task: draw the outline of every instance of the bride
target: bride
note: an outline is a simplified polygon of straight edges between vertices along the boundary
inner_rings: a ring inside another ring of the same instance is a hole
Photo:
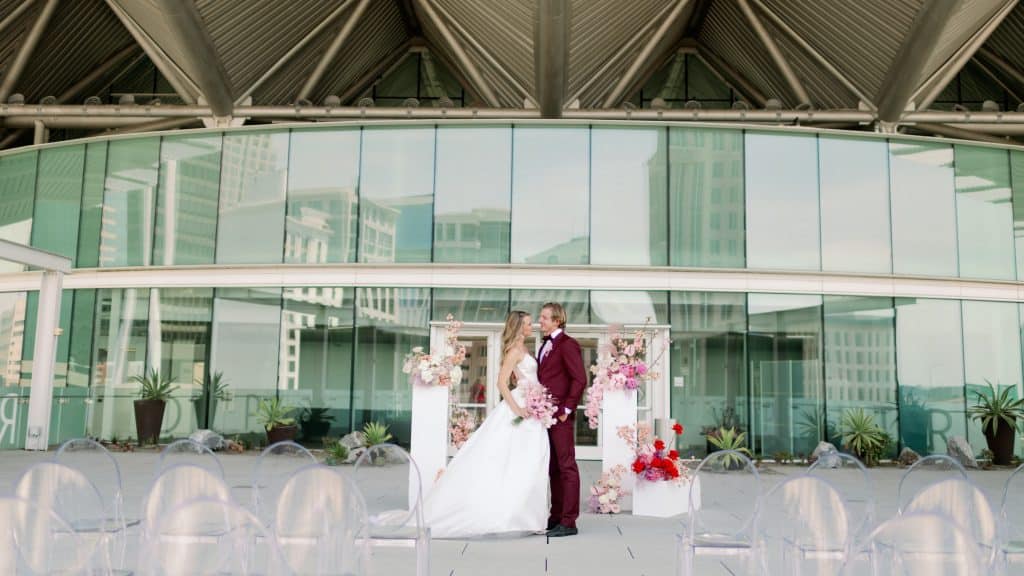
[[[507,317],[502,337],[502,363],[498,378],[498,386],[503,400],[461,448],[437,483],[425,502],[425,516],[433,538],[461,538],[497,534],[536,532],[545,530],[548,513],[548,489],[549,443],[547,431],[538,419],[526,418],[522,388],[510,389],[510,380],[514,377],[519,384],[537,380],[537,362],[528,352],[524,340],[532,334],[531,315],[522,311],[512,311]],[[519,424],[513,422],[518,417],[525,417]]]

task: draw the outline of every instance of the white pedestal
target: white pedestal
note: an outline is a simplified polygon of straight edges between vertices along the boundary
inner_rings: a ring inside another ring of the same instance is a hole
[[[635,476],[631,471],[631,466],[635,456],[634,448],[618,436],[618,428],[622,426],[636,426],[637,404],[637,391],[612,390],[605,393],[603,400],[602,413],[600,421],[602,446],[602,472],[606,472],[618,465],[624,466],[628,472],[622,476],[622,485],[625,490],[632,491]]]
[[[422,494],[424,498],[430,493],[440,472],[445,469],[447,460],[448,434],[448,412],[449,388],[442,386],[433,386],[413,385],[410,453],[420,472],[422,483]],[[414,483],[410,477],[410,506],[413,501],[412,489]]]
[[[688,513],[689,505],[690,490],[693,490],[694,505],[696,509],[700,509],[701,500],[699,480],[677,482],[673,481],[650,481],[637,479],[633,493],[633,515],[657,517],[670,517]]]

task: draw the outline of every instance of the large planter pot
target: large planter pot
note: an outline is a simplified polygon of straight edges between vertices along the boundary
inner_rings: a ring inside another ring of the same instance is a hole
[[[298,425],[291,425],[289,426],[277,426],[267,431],[268,446],[282,441],[293,440],[297,434],[298,430]]]
[[[1002,422],[998,422],[996,434],[992,434],[988,429],[984,433],[988,447],[993,454],[993,463],[999,465],[1009,465],[1013,456],[1014,438],[1015,429]]]
[[[638,478],[634,485],[632,515],[666,518],[688,513],[690,493],[692,488],[695,508],[700,510],[701,504],[700,485],[698,480],[662,481],[650,481]]]
[[[134,408],[137,433],[139,445],[158,442],[166,403],[162,400],[134,400]]]
[[[216,414],[217,398],[215,397],[208,401],[205,395],[193,400],[196,418],[196,424],[197,428],[213,429]]]

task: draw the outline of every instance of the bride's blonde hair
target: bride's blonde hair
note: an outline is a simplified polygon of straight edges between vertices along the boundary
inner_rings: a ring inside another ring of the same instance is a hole
[[[522,341],[522,331],[523,325],[527,322],[530,317],[530,313],[520,310],[513,310],[507,316],[502,335],[502,355],[501,362],[503,363],[505,357],[515,345]]]

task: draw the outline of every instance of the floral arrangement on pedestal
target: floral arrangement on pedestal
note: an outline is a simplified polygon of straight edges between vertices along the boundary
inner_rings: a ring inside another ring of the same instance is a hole
[[[638,389],[644,381],[659,378],[661,375],[651,369],[659,363],[660,357],[649,363],[646,358],[649,348],[649,333],[643,328],[636,330],[631,340],[619,334],[619,328],[612,326],[610,330],[610,344],[599,352],[597,364],[591,367],[593,377],[592,384],[588,391],[585,412],[591,429],[597,429],[599,425],[601,410],[605,393],[612,390],[632,391]]]
[[[557,410],[557,406],[552,396],[545,387],[535,382],[530,382],[523,385],[522,389],[524,393],[524,407],[528,414],[527,418],[539,420],[545,429],[550,428],[556,421],[554,415]],[[518,425],[525,419],[517,416],[513,421],[513,424]]]
[[[655,482],[662,481],[674,481],[681,482],[689,478],[689,468],[681,462],[677,449],[667,449],[666,443],[661,439],[652,436],[650,426],[644,422],[640,422],[635,430],[629,426],[620,427],[618,431],[619,437],[634,446],[636,456],[632,465],[632,471],[636,474],[638,479]],[[673,427],[673,431],[676,436],[682,435],[684,431],[683,426],[677,423]]]
[[[444,355],[434,352],[427,354],[421,346],[414,347],[405,357],[402,372],[410,375],[410,380],[414,385],[437,386],[449,386],[459,384],[462,379],[462,372],[461,365],[466,356],[466,348],[458,342],[457,335],[462,326],[461,322],[455,320],[453,315],[449,314],[446,318],[446,342],[449,355]]]
[[[477,426],[477,421],[473,413],[462,407],[458,407],[453,404],[450,414],[449,421],[449,434],[451,444],[457,449],[461,448],[475,430]]]
[[[601,477],[590,489],[590,496],[588,500],[589,511],[593,513],[606,514],[612,514],[621,512],[619,500],[630,493],[622,487],[622,476],[628,472],[624,466],[619,465],[603,473]]]

